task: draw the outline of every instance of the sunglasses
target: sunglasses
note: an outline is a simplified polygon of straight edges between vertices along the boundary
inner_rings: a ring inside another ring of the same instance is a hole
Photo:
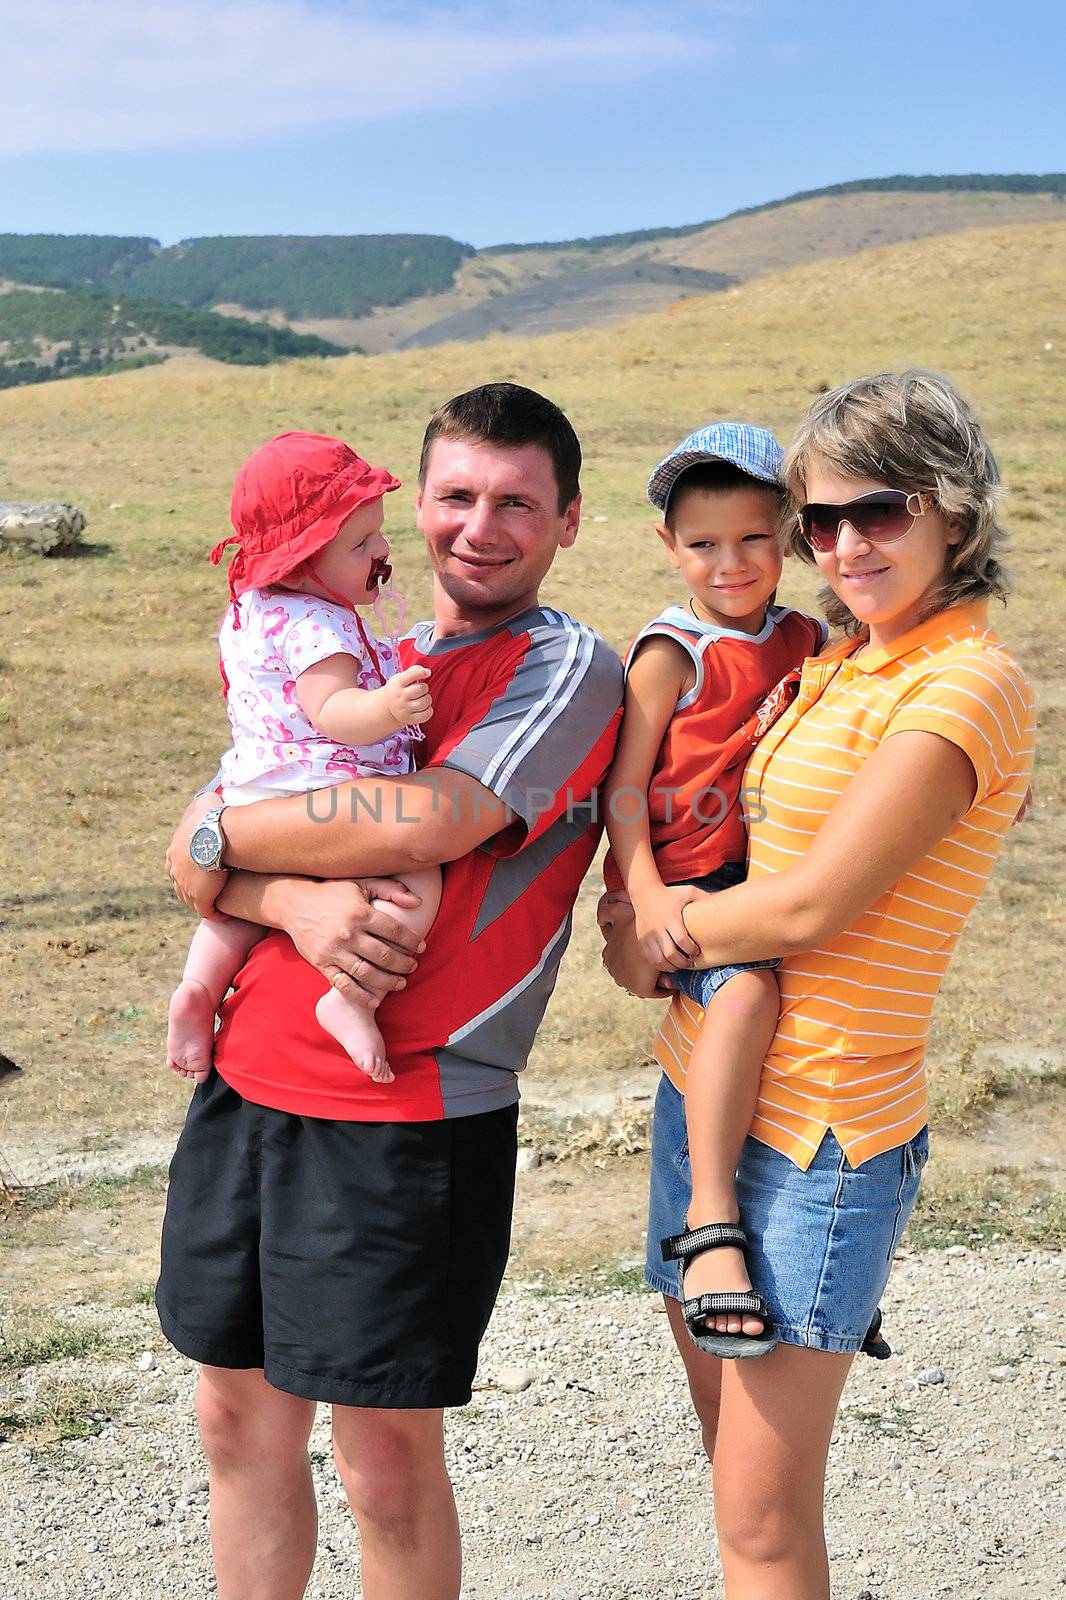
[[[808,503],[799,509],[798,518],[803,537],[815,552],[828,553],[835,550],[841,526],[845,521],[863,538],[874,544],[891,543],[903,538],[911,529],[916,519],[927,511],[925,493],[886,489],[873,492],[843,503]]]

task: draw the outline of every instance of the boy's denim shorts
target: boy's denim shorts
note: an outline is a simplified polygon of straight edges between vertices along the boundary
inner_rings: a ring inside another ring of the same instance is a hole
[[[765,1297],[780,1341],[841,1353],[859,1350],[888,1279],[892,1258],[914,1205],[928,1151],[928,1131],[924,1129],[911,1140],[852,1169],[834,1135],[828,1130],[808,1171],[802,1171],[785,1156],[749,1136],[742,1151],[736,1180],[740,1217],[748,1237],[747,1263],[753,1287]],[[664,1074],[658,1090],[654,1115],[645,1279],[652,1288],[680,1300],[678,1263],[662,1261],[660,1240],[685,1230],[691,1182],[683,1096]]]
[[[666,975],[673,988],[689,997],[705,1009],[714,995],[732,977],[744,971],[777,968],[780,963],[778,958],[697,970],[679,969]],[[743,882],[746,874],[744,863],[727,863],[706,876],[691,880],[691,886],[710,893],[717,892]]]

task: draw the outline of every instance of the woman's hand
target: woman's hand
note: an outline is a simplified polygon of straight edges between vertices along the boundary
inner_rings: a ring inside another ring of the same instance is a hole
[[[637,998],[660,998],[669,991],[662,982],[659,967],[649,962],[640,949],[636,936],[634,911],[628,896],[621,892],[611,892],[602,896],[597,907],[597,919],[604,936],[603,964],[616,984]]]
[[[693,958],[699,955],[699,946],[687,931],[683,916],[684,908],[700,897],[701,891],[689,885],[660,886],[658,890],[646,895],[639,895],[635,903],[635,935],[644,956],[659,971],[691,967]]]
[[[210,791],[193,796],[176,829],[165,859],[166,871],[179,901],[202,918],[216,917],[215,902],[228,882],[227,870],[206,871],[195,864],[189,853],[189,844],[193,833],[208,812],[220,803],[216,794]]]
[[[364,1002],[369,998],[377,1002],[388,993],[405,987],[406,977],[416,966],[415,954],[425,948],[421,936],[370,904],[376,898],[413,908],[420,904],[420,898],[393,879],[366,879],[355,881],[326,881],[294,880],[287,883],[278,921],[304,959],[323,973],[338,992]]]

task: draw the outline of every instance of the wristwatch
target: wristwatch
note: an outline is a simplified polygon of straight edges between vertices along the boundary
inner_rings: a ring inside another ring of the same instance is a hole
[[[225,842],[219,820],[226,806],[220,806],[210,809],[192,834],[189,844],[190,857],[196,865],[205,870],[217,870],[221,868]]]

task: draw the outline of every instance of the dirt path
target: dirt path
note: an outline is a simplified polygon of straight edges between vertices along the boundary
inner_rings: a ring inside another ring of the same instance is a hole
[[[831,1456],[828,1503],[834,1594],[844,1600],[916,1600],[944,1596],[1002,1600],[1066,1583],[1062,1345],[1057,1343],[1064,1276],[1063,1258],[999,1248],[978,1252],[905,1254],[893,1277],[889,1322],[898,1354],[885,1366],[863,1360],[852,1374]],[[505,1292],[487,1340],[474,1404],[451,1417],[448,1446],[467,1540],[467,1600],[574,1600],[611,1595],[629,1600],[678,1600],[721,1595],[712,1554],[708,1476],[661,1310],[655,1297],[628,1289],[587,1295],[550,1295],[515,1282]],[[5,1600],[62,1600],[83,1590],[123,1600],[212,1592],[206,1535],[206,1482],[192,1418],[193,1368],[162,1344],[149,1306],[113,1310],[105,1322],[109,1349],[28,1372],[16,1400],[60,1382],[91,1385],[106,1413],[99,1434],[37,1454],[24,1441],[0,1444],[0,1557]],[[351,1600],[357,1593],[357,1540],[334,1479],[324,1418],[312,1442],[322,1516],[319,1560],[309,1594],[322,1600]],[[99,1326],[100,1308],[57,1307],[76,1324]]]

